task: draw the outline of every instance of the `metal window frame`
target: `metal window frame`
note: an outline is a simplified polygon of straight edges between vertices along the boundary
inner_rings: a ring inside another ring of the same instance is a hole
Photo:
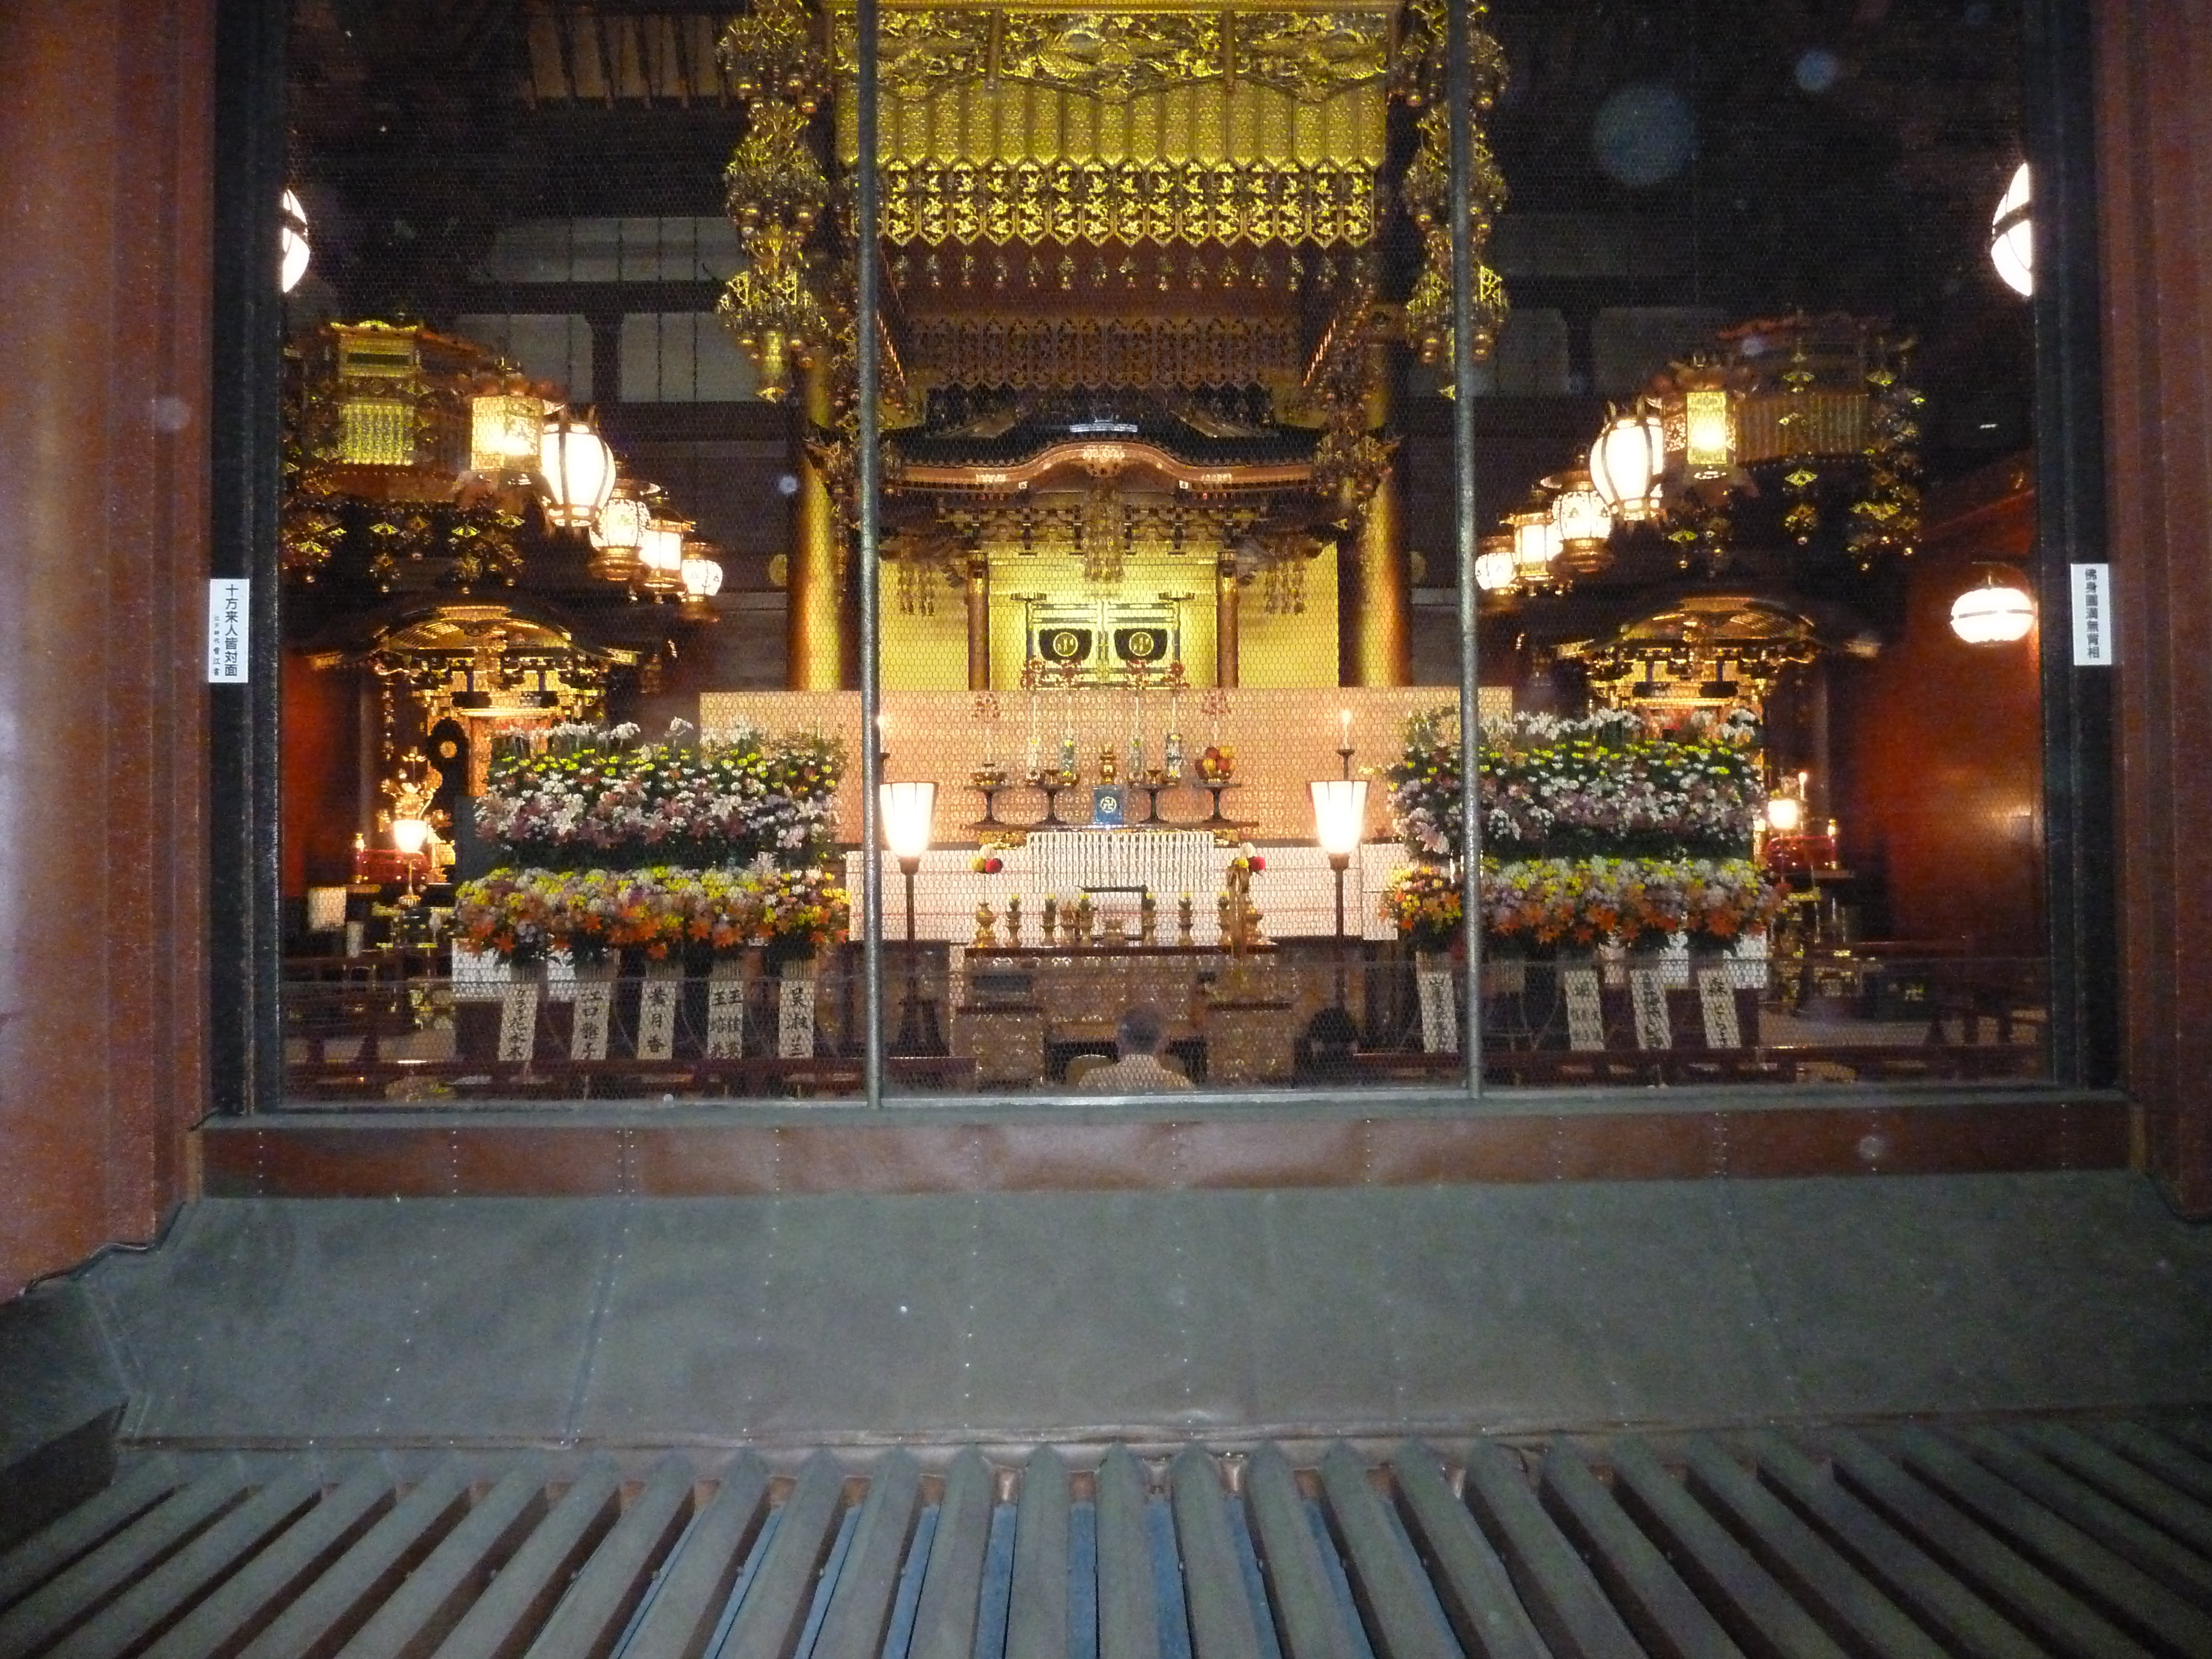
[[[226,0],[217,8],[210,575],[252,578],[249,682],[210,689],[209,908],[210,1108],[224,1115],[273,1111],[283,1105],[280,890],[281,591],[276,538],[283,301],[276,279],[281,192],[285,182],[284,71],[289,0]],[[2051,642],[2070,639],[2071,562],[2107,559],[2089,10],[2084,0],[2022,0],[2026,144],[2035,184],[2036,586],[2045,645],[2040,662],[2045,900],[2051,990],[2051,1088],[2108,1089],[2121,1074],[2112,671],[2076,668]],[[1473,266],[1468,204],[1474,147],[1468,9],[1447,7],[1452,181],[1455,500],[1466,914],[1474,915],[1478,890],[1477,707]],[[877,0],[858,0],[860,545],[862,732],[872,732],[881,706],[878,292]],[[881,759],[862,742],[864,1072],[867,1107],[885,1106],[883,866],[877,799]],[[1369,1091],[1346,1097],[1364,1109],[1484,1102],[1480,1019],[1469,1015],[1458,1090]],[[1189,1097],[1192,1106],[1282,1103],[1281,1092],[1211,1091]],[[1684,1089],[1680,1103],[1747,1104],[1764,1089]],[[1468,928],[1464,979],[1469,1010],[1480,1008],[1480,929]],[[981,1096],[903,1097],[916,1105],[996,1107]],[[1500,1091],[1521,1105],[1576,1091]],[[1930,1090],[1929,1099],[1991,1097],[1990,1088]]]

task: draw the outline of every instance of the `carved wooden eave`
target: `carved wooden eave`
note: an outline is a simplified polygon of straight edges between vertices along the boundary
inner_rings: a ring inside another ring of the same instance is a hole
[[[1100,479],[1114,479],[1133,492],[1151,489],[1200,497],[1309,489],[1313,482],[1310,461],[1297,460],[1237,465],[1206,465],[1187,461],[1153,444],[1141,441],[1080,440],[1054,444],[1013,465],[962,465],[904,463],[897,470],[897,488],[1006,496],[1042,491],[1054,485],[1084,487]]]

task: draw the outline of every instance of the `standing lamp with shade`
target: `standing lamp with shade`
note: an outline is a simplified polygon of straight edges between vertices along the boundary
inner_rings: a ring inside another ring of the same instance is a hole
[[[418,883],[423,866],[429,862],[426,850],[433,828],[425,817],[401,815],[392,819],[391,830],[395,848],[407,857],[407,883],[404,896],[401,902],[403,909],[411,908],[417,895]]]
[[[1334,881],[1335,1006],[1341,1010],[1347,1006],[1347,971],[1345,956],[1346,925],[1345,883],[1351,860],[1364,840],[1368,782],[1364,780],[1316,780],[1309,783],[1316,828],[1316,838],[1328,859]]]
[[[915,879],[923,856],[930,844],[936,784],[932,781],[881,783],[878,787],[878,807],[886,844],[903,878],[906,917],[906,981],[900,1026],[896,1040],[896,1052],[903,1054],[942,1054],[945,1050],[933,1008],[921,1000],[916,939]]]

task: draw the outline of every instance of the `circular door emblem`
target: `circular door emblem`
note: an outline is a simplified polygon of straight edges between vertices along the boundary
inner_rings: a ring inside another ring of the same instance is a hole
[[[1158,653],[1158,642],[1156,637],[1151,631],[1140,629],[1132,632],[1127,638],[1127,655],[1139,659],[1148,659]]]
[[[1073,631],[1063,629],[1052,635],[1050,645],[1051,653],[1055,658],[1068,659],[1080,655],[1084,642],[1081,636]]]

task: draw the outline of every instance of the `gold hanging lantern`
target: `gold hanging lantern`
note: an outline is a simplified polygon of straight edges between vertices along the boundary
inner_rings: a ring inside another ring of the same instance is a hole
[[[1724,386],[1705,386],[1686,389],[1683,393],[1682,419],[1684,466],[1686,476],[1694,480],[1725,479],[1735,467],[1736,431],[1733,397]]]
[[[1552,524],[1556,538],[1555,562],[1559,571],[1577,578],[1595,575],[1614,562],[1610,543],[1613,516],[1588,471],[1577,468],[1545,482],[1553,492],[1551,507]]]
[[[496,488],[526,485],[539,460],[547,404],[514,377],[500,377],[478,390],[471,398],[471,471]]]
[[[717,618],[711,601],[721,589],[725,574],[722,564],[712,554],[716,550],[710,543],[697,541],[685,542],[680,564],[683,594],[680,611],[687,621],[712,622]]]
[[[639,552],[641,588],[656,597],[671,596],[681,592],[684,586],[682,570],[686,536],[696,526],[688,520],[655,516],[648,521]]]
[[[637,580],[642,571],[640,556],[652,511],[641,491],[626,480],[619,480],[600,512],[589,536],[594,551],[586,570],[593,579],[627,583]]]
[[[1516,584],[1526,589],[1553,586],[1559,574],[1555,568],[1560,544],[1550,497],[1540,488],[1533,492],[1522,507],[1504,519],[1512,538]]]

